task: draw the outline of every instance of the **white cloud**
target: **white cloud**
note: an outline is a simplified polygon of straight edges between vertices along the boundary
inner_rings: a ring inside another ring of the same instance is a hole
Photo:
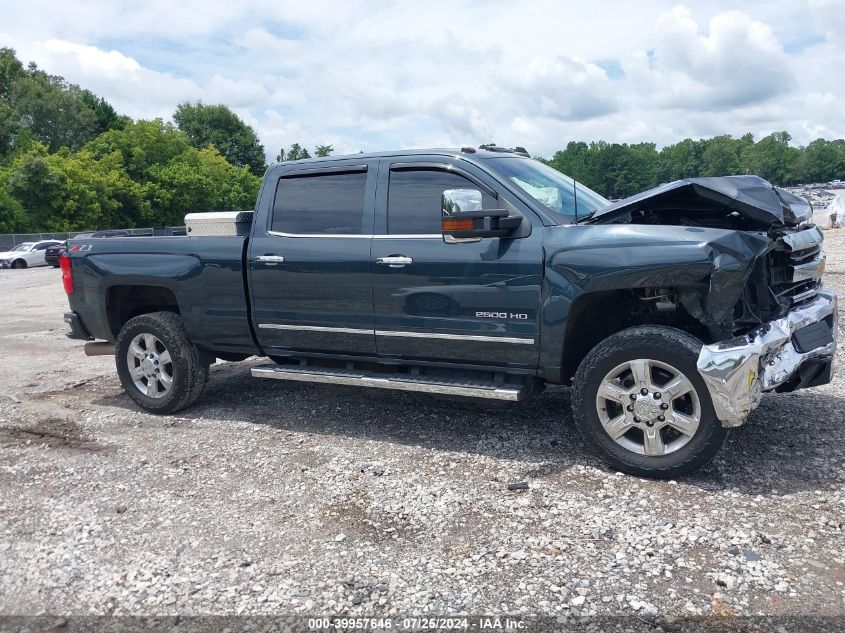
[[[597,65],[574,58],[559,56],[553,59],[539,58],[532,61],[525,70],[523,77],[515,82],[521,98],[519,103],[527,105],[527,111],[523,114],[540,116],[563,120],[585,120],[612,112],[617,109],[617,99],[615,89],[604,70]]]
[[[41,67],[108,98],[120,112],[136,117],[169,117],[178,101],[198,99],[204,96],[205,91],[194,81],[144,67],[134,59],[116,50],[103,50],[93,46],[78,44],[56,39],[49,39],[22,47],[19,53],[26,60],[33,60]]]
[[[710,20],[708,32],[702,33],[690,10],[683,6],[678,6],[658,19],[650,54],[640,51],[626,62],[625,69],[653,105],[660,107],[679,107],[693,109],[729,109],[761,102],[792,90],[794,82],[787,57],[770,27],[741,12],[733,11],[716,15]]]
[[[330,143],[343,152],[418,146],[476,144],[493,140],[547,155],[574,139],[669,143],[688,136],[787,130],[801,143],[820,135],[845,137],[845,86],[839,78],[845,47],[842,0],[820,0],[756,3],[736,12],[726,0],[689,2],[688,7],[662,0],[625,10],[611,0],[596,0],[571,6],[552,0],[526,0],[503,3],[479,3],[467,1],[403,0],[377,6],[365,0],[254,1],[245,3],[183,2],[176,5],[159,0],[134,5],[101,0],[61,3],[35,0],[0,8],[5,18],[0,43],[15,47],[21,57],[95,91],[132,116],[169,118],[181,100],[227,103],[257,130],[272,159],[281,145]]]
[[[840,44],[845,44],[845,6],[843,6],[842,0],[809,0],[809,4],[811,12],[817,26],[824,34],[827,40]]]

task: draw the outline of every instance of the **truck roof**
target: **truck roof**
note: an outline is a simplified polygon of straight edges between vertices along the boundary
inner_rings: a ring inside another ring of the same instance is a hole
[[[521,158],[531,158],[522,147],[512,148],[497,147],[490,149],[481,149],[470,147],[460,148],[425,148],[338,155],[332,155],[324,157],[316,157],[291,161],[285,161],[272,164],[299,164],[327,162],[353,158],[365,159],[374,158],[428,155],[439,155],[477,159],[486,159],[505,156]]]

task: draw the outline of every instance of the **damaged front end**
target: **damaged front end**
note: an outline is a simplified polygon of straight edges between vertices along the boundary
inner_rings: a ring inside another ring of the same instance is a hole
[[[832,377],[833,361],[836,349],[837,298],[834,294],[822,290],[815,299],[790,311],[783,317],[761,326],[743,336],[703,347],[698,360],[698,368],[707,386],[718,418],[728,427],[739,426],[759,403],[763,392],[771,391],[786,392],[828,383]]]
[[[623,224],[698,227],[705,229],[728,229],[720,238],[709,243],[713,249],[712,266],[707,285],[678,287],[678,300],[687,313],[704,326],[712,343],[704,346],[697,364],[723,426],[739,426],[757,405],[764,391],[789,391],[830,382],[835,345],[837,296],[822,290],[822,276],[825,266],[821,230],[809,223],[813,212],[809,203],[753,175],[678,180],[605,207],[590,220],[590,224]]]

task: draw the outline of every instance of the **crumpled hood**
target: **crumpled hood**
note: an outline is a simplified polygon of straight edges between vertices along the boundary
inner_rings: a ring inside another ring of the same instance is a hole
[[[723,211],[728,215],[735,213],[746,219],[757,228],[767,229],[773,226],[794,226],[810,219],[812,215],[812,207],[807,201],[784,190],[757,176],[742,175],[736,176],[693,178],[683,179],[661,185],[614,203],[597,211],[590,222],[597,223],[636,217],[645,217],[654,212],[674,213],[694,218],[696,214],[705,215]]]

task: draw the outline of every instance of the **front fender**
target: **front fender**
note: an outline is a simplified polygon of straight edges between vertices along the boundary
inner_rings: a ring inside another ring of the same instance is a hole
[[[559,368],[568,318],[575,301],[586,294],[638,288],[688,288],[683,299],[685,308],[711,330],[720,331],[732,320],[733,308],[740,298],[758,259],[770,249],[773,243],[764,233],[695,227],[609,224],[559,227],[547,227],[544,241],[546,270],[541,323],[542,341],[541,368]]]

